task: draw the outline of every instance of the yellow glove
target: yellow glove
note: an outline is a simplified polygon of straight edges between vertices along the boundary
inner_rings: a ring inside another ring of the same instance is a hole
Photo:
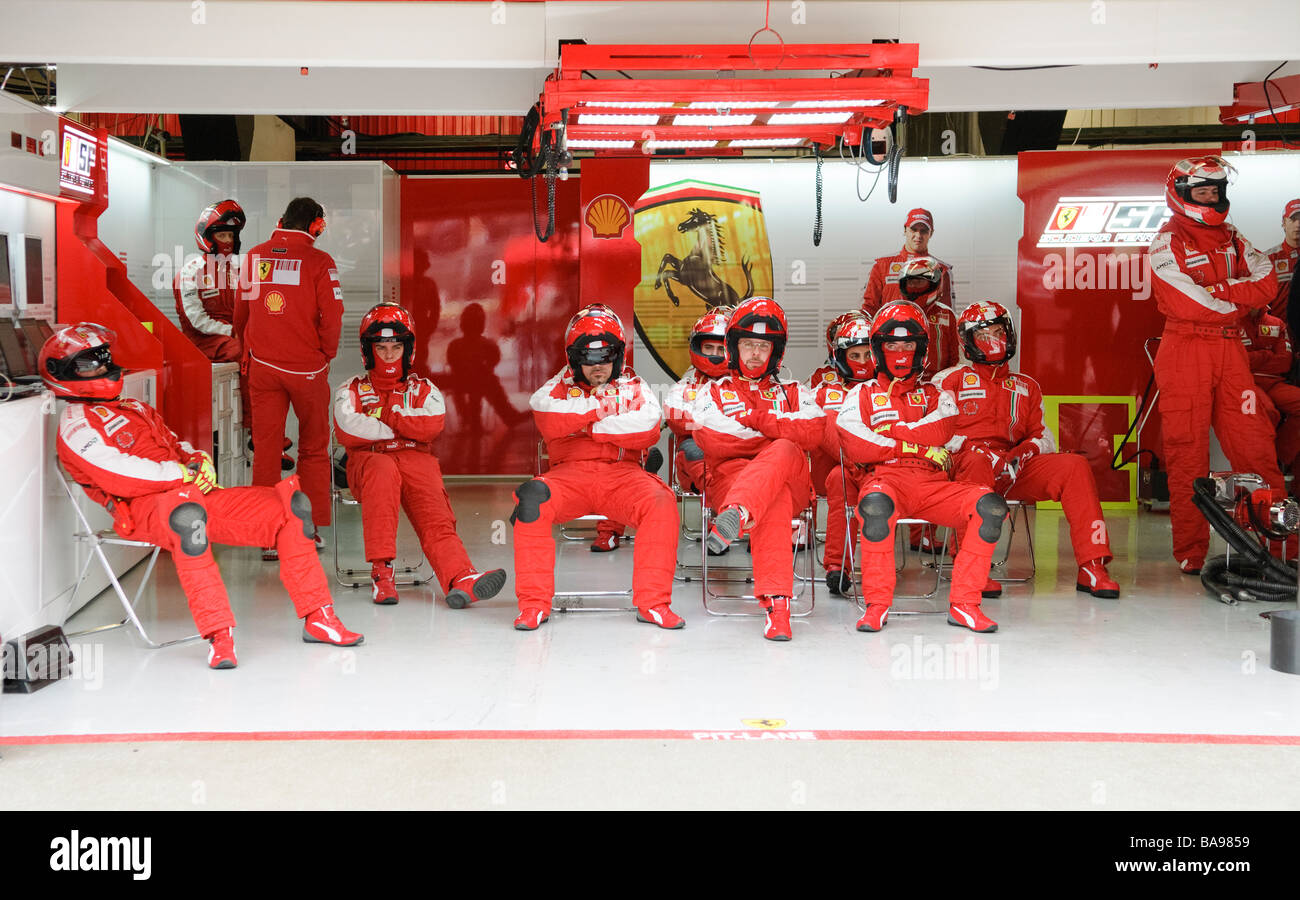
[[[202,493],[206,494],[219,487],[215,470],[211,458],[206,454],[202,454],[202,459],[196,459],[186,467],[184,478],[185,483],[193,483]]]
[[[934,462],[941,468],[946,471],[950,470],[952,459],[951,453],[945,447],[939,446],[929,446],[924,453],[924,457]]]

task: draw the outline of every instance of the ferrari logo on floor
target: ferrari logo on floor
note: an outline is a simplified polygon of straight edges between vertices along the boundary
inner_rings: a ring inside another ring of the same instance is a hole
[[[761,719],[745,719],[741,721],[743,725],[750,728],[767,729],[778,729],[786,727],[788,721],[779,719],[759,718]]]

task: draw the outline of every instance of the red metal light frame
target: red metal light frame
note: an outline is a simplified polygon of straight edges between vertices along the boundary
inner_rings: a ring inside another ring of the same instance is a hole
[[[598,46],[573,44],[562,47],[559,70],[546,82],[541,97],[541,127],[554,128],[563,122],[567,141],[633,140],[633,148],[621,148],[621,152],[648,152],[645,143],[712,139],[714,147],[681,149],[689,155],[734,155],[731,140],[796,138],[828,146],[839,140],[851,145],[859,144],[866,129],[887,127],[898,116],[923,112],[928,106],[928,80],[911,76],[920,56],[917,44],[715,45],[634,45]],[[674,116],[719,114],[755,115],[751,124],[671,125]],[[843,122],[766,124],[774,114],[847,113]],[[655,124],[583,123],[579,117],[583,114],[658,116]],[[685,73],[695,71],[701,77],[584,77],[584,73]],[[804,77],[803,72],[849,70],[837,77]],[[733,106],[710,109],[689,103],[734,101]],[[825,107],[794,107],[796,101],[824,101]],[[853,105],[851,101],[880,101],[878,106]]]

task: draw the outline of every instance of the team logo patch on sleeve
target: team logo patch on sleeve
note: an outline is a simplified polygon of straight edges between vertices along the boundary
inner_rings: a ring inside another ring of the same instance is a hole
[[[328,271],[328,275],[329,279],[338,283],[339,279],[338,272],[336,268],[330,268]]]
[[[277,291],[272,291],[264,297],[264,303],[267,310],[272,314],[278,315],[283,314],[286,306],[286,300],[283,294]]]
[[[1262,336],[1275,337],[1280,336],[1280,328],[1277,326],[1262,325],[1260,329]]]

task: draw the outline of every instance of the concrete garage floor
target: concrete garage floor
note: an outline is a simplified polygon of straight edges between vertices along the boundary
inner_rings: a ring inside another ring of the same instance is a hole
[[[985,604],[1001,630],[978,636],[946,624],[943,615],[894,616],[881,634],[857,634],[855,605],[820,588],[813,616],[795,620],[793,643],[775,644],[761,639],[761,620],[707,616],[697,582],[677,584],[673,604],[689,624],[673,633],[640,624],[627,611],[556,614],[535,633],[515,632],[511,582],[499,597],[466,610],[449,610],[432,587],[406,588],[396,608],[371,605],[368,589],[335,588],[339,615],[367,641],[352,650],[305,644],[272,564],[252,549],[223,548],[218,553],[239,621],[237,670],[208,671],[201,642],[150,652],[124,629],[72,639],[78,658],[73,678],[32,694],[0,697],[0,792],[11,809],[66,805],[94,809],[422,808],[1051,809],[1293,809],[1300,805],[1300,679],[1268,668],[1269,625],[1257,615],[1270,604],[1223,606],[1173,566],[1166,515],[1109,513],[1120,600],[1100,600],[1076,592],[1066,524],[1058,511],[1036,512],[1037,575]],[[511,565],[508,518],[511,484],[450,484],[466,545],[479,568]],[[591,555],[583,543],[561,543],[557,588],[627,586],[633,550]],[[162,563],[142,604],[159,634],[178,637],[192,627],[170,563]],[[338,774],[343,791],[327,804],[300,775],[304,754]],[[103,594],[66,625],[70,632],[117,616],[116,598]],[[669,784],[649,784],[635,774],[649,764],[673,773]],[[359,526],[346,518],[341,532],[345,554],[360,548]],[[898,609],[943,610],[943,602],[899,601]],[[1027,560],[1018,538],[1010,568],[1023,570]],[[681,559],[695,562],[699,546],[682,541]],[[914,561],[905,572],[909,585],[922,575]]]

